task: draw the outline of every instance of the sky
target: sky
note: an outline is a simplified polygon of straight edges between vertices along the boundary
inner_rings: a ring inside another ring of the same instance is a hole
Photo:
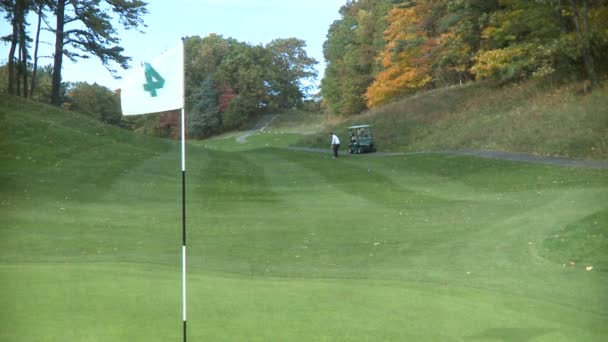
[[[136,30],[125,30],[116,26],[124,50],[123,54],[132,57],[130,65],[134,65],[159,54],[175,45],[180,38],[190,36],[204,37],[212,33],[220,34],[225,38],[232,38],[255,45],[266,44],[275,39],[295,37],[305,41],[307,54],[318,61],[319,83],[325,67],[322,50],[330,24],[340,18],[339,9],[347,0],[147,0],[149,13],[143,17],[147,26],[142,34]],[[92,56],[88,59],[79,59],[75,64],[64,57],[62,75],[63,81],[96,83],[112,89],[120,88],[120,81],[113,78],[111,74],[96,57]],[[39,56],[50,56],[53,50],[54,37],[48,34],[40,39],[47,44],[41,42]],[[7,44],[0,43],[0,63],[6,63],[9,48]],[[0,36],[10,34],[11,27],[3,17],[0,22]],[[30,34],[34,35],[36,19],[31,17]],[[49,57],[39,60],[39,65],[53,64]],[[127,72],[115,64],[118,76],[125,76]]]

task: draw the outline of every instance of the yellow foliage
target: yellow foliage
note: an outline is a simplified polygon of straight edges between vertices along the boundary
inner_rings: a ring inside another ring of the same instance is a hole
[[[492,77],[501,71],[506,69],[512,62],[516,58],[524,54],[523,48],[513,47],[511,48],[488,50],[479,52],[473,59],[474,64],[470,71],[479,79]]]

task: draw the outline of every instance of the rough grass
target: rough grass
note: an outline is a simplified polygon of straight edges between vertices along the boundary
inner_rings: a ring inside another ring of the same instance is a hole
[[[291,110],[276,116],[268,125],[265,131],[275,133],[286,133],[309,134],[317,133],[323,128],[323,124],[327,118],[327,115],[315,112],[310,112],[299,110]]]
[[[608,187],[608,171],[567,168],[468,157],[426,154],[388,157],[345,156],[333,161],[328,154],[297,152],[284,149],[300,136],[266,132],[250,137],[244,145],[227,138],[189,144],[187,165],[188,221],[188,323],[190,340],[229,341],[371,341],[458,341],[469,340],[602,341],[608,333],[606,250]],[[96,123],[72,113],[9,98],[1,98],[3,136],[0,147],[3,154],[0,211],[0,341],[164,341],[181,339],[180,249],[181,245],[179,146],[173,142],[142,137]]]
[[[355,124],[372,124],[380,151],[427,151],[469,149],[487,149],[491,150],[525,152],[536,154],[588,159],[608,159],[608,88],[604,86],[589,93],[583,92],[580,83],[548,89],[532,82],[498,88],[479,83],[436,90],[414,96],[330,125],[324,131],[332,129],[346,136],[346,127]],[[315,144],[319,146],[326,145],[326,133],[304,139],[300,145]]]

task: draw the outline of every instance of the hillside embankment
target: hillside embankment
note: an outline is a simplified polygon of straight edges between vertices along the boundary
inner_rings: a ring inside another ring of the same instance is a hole
[[[390,152],[481,151],[507,152],[549,157],[591,160],[608,160],[608,88],[606,84],[590,91],[582,82],[552,87],[535,81],[503,86],[476,83],[434,90],[408,97],[385,106],[372,109],[359,115],[344,118],[334,117],[327,119],[320,132],[312,136],[303,137],[298,146],[326,147],[327,131],[332,130],[346,137],[347,127],[358,124],[372,124],[379,151]]]

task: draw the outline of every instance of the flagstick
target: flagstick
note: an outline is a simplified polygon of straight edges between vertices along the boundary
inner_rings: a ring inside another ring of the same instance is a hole
[[[184,67],[185,63],[184,38],[181,38],[182,44],[181,43],[182,52],[182,59],[181,63],[182,67],[183,82],[183,86],[181,116],[181,149],[182,183],[182,287],[183,331],[183,342],[186,342],[187,338],[187,326],[186,293],[186,182],[185,167],[186,163],[185,142],[186,138],[185,123],[185,69]]]
[[[186,342],[187,336],[186,299],[186,190],[185,185],[186,181],[185,170],[185,117],[184,108],[181,109],[181,143],[182,189],[182,298],[183,320],[183,341]]]

